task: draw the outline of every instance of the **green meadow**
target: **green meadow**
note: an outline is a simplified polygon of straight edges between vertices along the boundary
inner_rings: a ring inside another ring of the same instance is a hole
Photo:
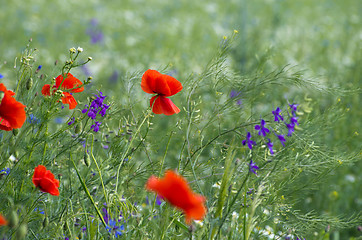
[[[26,120],[22,127],[11,131],[0,130],[0,214],[9,222],[0,228],[0,239],[268,239],[283,240],[310,239],[354,240],[362,237],[362,0],[311,0],[201,1],[121,0],[39,1],[1,0],[0,29],[0,82],[15,93],[15,99],[25,105]],[[206,216],[189,224],[185,223],[185,214],[167,199],[146,189],[145,184],[151,176],[162,177],[168,169],[174,170],[185,178],[193,191],[205,197]],[[184,88],[176,94],[168,97],[181,110],[172,115],[155,114],[150,107],[151,95],[141,89],[141,79],[148,68],[176,78]],[[55,91],[46,96],[42,91],[44,84],[54,85],[58,76],[69,72],[84,84],[84,92],[71,92],[78,105],[73,109],[61,100],[64,94]],[[60,182],[59,196],[51,195],[32,182],[34,170],[39,165],[45,165]],[[95,118],[89,117],[90,107],[101,93],[106,97]],[[6,117],[5,100],[0,107],[0,119]],[[283,120],[278,119],[275,112],[279,106]]]

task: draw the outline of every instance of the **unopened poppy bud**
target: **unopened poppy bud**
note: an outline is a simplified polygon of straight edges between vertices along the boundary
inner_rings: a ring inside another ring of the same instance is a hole
[[[82,123],[80,122],[76,125],[75,129],[75,133],[78,134],[81,132],[82,128]]]
[[[27,225],[25,224],[21,224],[16,233],[16,239],[20,240],[25,239],[27,232]]]
[[[13,135],[16,136],[18,135],[19,131],[19,129],[15,129],[14,127],[13,131]]]
[[[8,224],[10,228],[12,228],[16,227],[19,221],[18,216],[16,212],[16,211],[13,210],[10,214],[10,216],[8,220],[9,222],[9,224]]]
[[[88,168],[91,164],[90,157],[88,153],[87,152],[84,154],[84,158],[83,161],[84,159],[84,163]]]
[[[4,92],[0,91],[0,104],[5,94]]]
[[[31,78],[29,78],[26,83],[26,89],[29,90],[30,90],[33,85],[33,79]]]
[[[49,222],[49,218],[46,216],[43,221],[43,228],[46,228],[48,226]]]

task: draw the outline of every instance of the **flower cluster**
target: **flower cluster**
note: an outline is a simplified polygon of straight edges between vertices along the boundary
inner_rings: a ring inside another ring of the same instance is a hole
[[[274,110],[272,112],[274,119],[275,122],[280,122],[280,121],[284,122],[288,130],[288,132],[287,136],[291,136],[294,131],[296,125],[299,125],[298,120],[296,116],[297,108],[298,104],[289,104],[290,110],[291,108],[291,113],[290,122],[288,123],[284,121],[284,117],[281,113],[281,109],[278,107]],[[266,127],[266,121],[262,118],[260,124],[255,125],[254,130],[258,131],[258,135],[262,136],[264,140],[264,138],[272,131]],[[243,145],[247,145],[250,150],[252,150],[253,146],[257,145],[255,141],[251,140],[252,136],[250,132],[247,132],[246,138],[242,142]],[[271,155],[275,153],[273,148],[274,144],[271,140],[270,138],[266,138],[266,139],[265,143],[268,148]],[[284,135],[282,134],[278,135],[275,131],[273,131],[275,136],[276,136],[284,148],[286,140]],[[249,164],[249,168],[252,173],[256,174],[255,170],[257,170],[258,169],[255,163],[254,164],[251,159],[251,161]]]
[[[82,110],[83,115],[84,114],[87,113],[88,117],[89,117],[93,120],[95,120],[97,116],[97,115],[101,115],[101,117],[104,117],[106,113],[110,106],[104,103],[104,98],[105,100],[106,96],[104,96],[102,92],[99,92],[99,95],[95,94],[95,98],[88,107],[88,105],[85,105],[86,108]],[[95,121],[91,128],[94,132],[98,132],[99,130],[99,128],[102,122]]]
[[[41,91],[44,96],[50,96],[54,95],[59,89],[61,91],[62,95],[61,99],[63,104],[69,104],[69,109],[73,109],[77,106],[77,102],[73,96],[72,94],[84,91],[83,83],[78,79],[74,77],[71,73],[67,73],[66,78],[63,78],[63,75],[59,75],[55,80],[55,85],[51,86],[50,84],[46,84],[42,87],[42,91]]]
[[[26,115],[25,108],[26,106],[19,102],[14,98],[15,93],[10,90],[7,90],[7,89],[3,83],[0,83],[0,130],[10,131],[14,129],[21,128],[24,123],[26,119]]]

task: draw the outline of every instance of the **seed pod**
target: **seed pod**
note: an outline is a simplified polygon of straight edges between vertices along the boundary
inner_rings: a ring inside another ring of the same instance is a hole
[[[16,227],[19,221],[18,219],[18,215],[17,215],[16,211],[13,210],[10,215],[9,220],[9,224],[8,224],[10,228],[12,228]]]
[[[84,163],[88,168],[91,164],[90,157],[88,153],[86,152],[85,152],[84,157],[83,161],[84,159]]]
[[[26,89],[29,90],[30,90],[33,85],[33,79],[31,78],[29,78],[26,83]]]
[[[21,224],[16,233],[16,239],[20,240],[25,239],[27,232],[27,225],[25,224]]]
[[[75,129],[75,133],[78,134],[81,132],[82,128],[82,123],[80,122],[76,125]]]
[[[48,226],[49,222],[49,218],[46,216],[43,221],[43,228],[46,228]]]

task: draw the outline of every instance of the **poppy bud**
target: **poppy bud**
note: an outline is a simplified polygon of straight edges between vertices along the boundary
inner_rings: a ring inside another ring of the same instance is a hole
[[[89,153],[88,155],[87,151],[84,155],[84,159],[82,160],[84,160],[84,164],[88,167],[91,165]]]
[[[75,133],[78,134],[81,132],[82,128],[82,123],[80,122],[76,125],[75,129]]]
[[[29,78],[26,83],[26,89],[29,90],[30,90],[33,85],[33,79],[31,78]]]
[[[48,226],[49,222],[49,218],[46,216],[43,221],[43,228],[46,228]]]
[[[16,233],[16,239],[21,240],[21,239],[25,239],[27,232],[27,225],[25,224],[21,224]]]
[[[19,131],[19,129],[15,129],[14,127],[13,131],[13,135],[16,136],[18,135]]]
[[[0,91],[0,104],[5,94],[3,91]]]
[[[16,212],[16,211],[13,210],[10,215],[9,220],[8,218],[9,223],[9,227],[12,228],[16,227],[18,223],[19,219],[18,220],[18,216]]]

